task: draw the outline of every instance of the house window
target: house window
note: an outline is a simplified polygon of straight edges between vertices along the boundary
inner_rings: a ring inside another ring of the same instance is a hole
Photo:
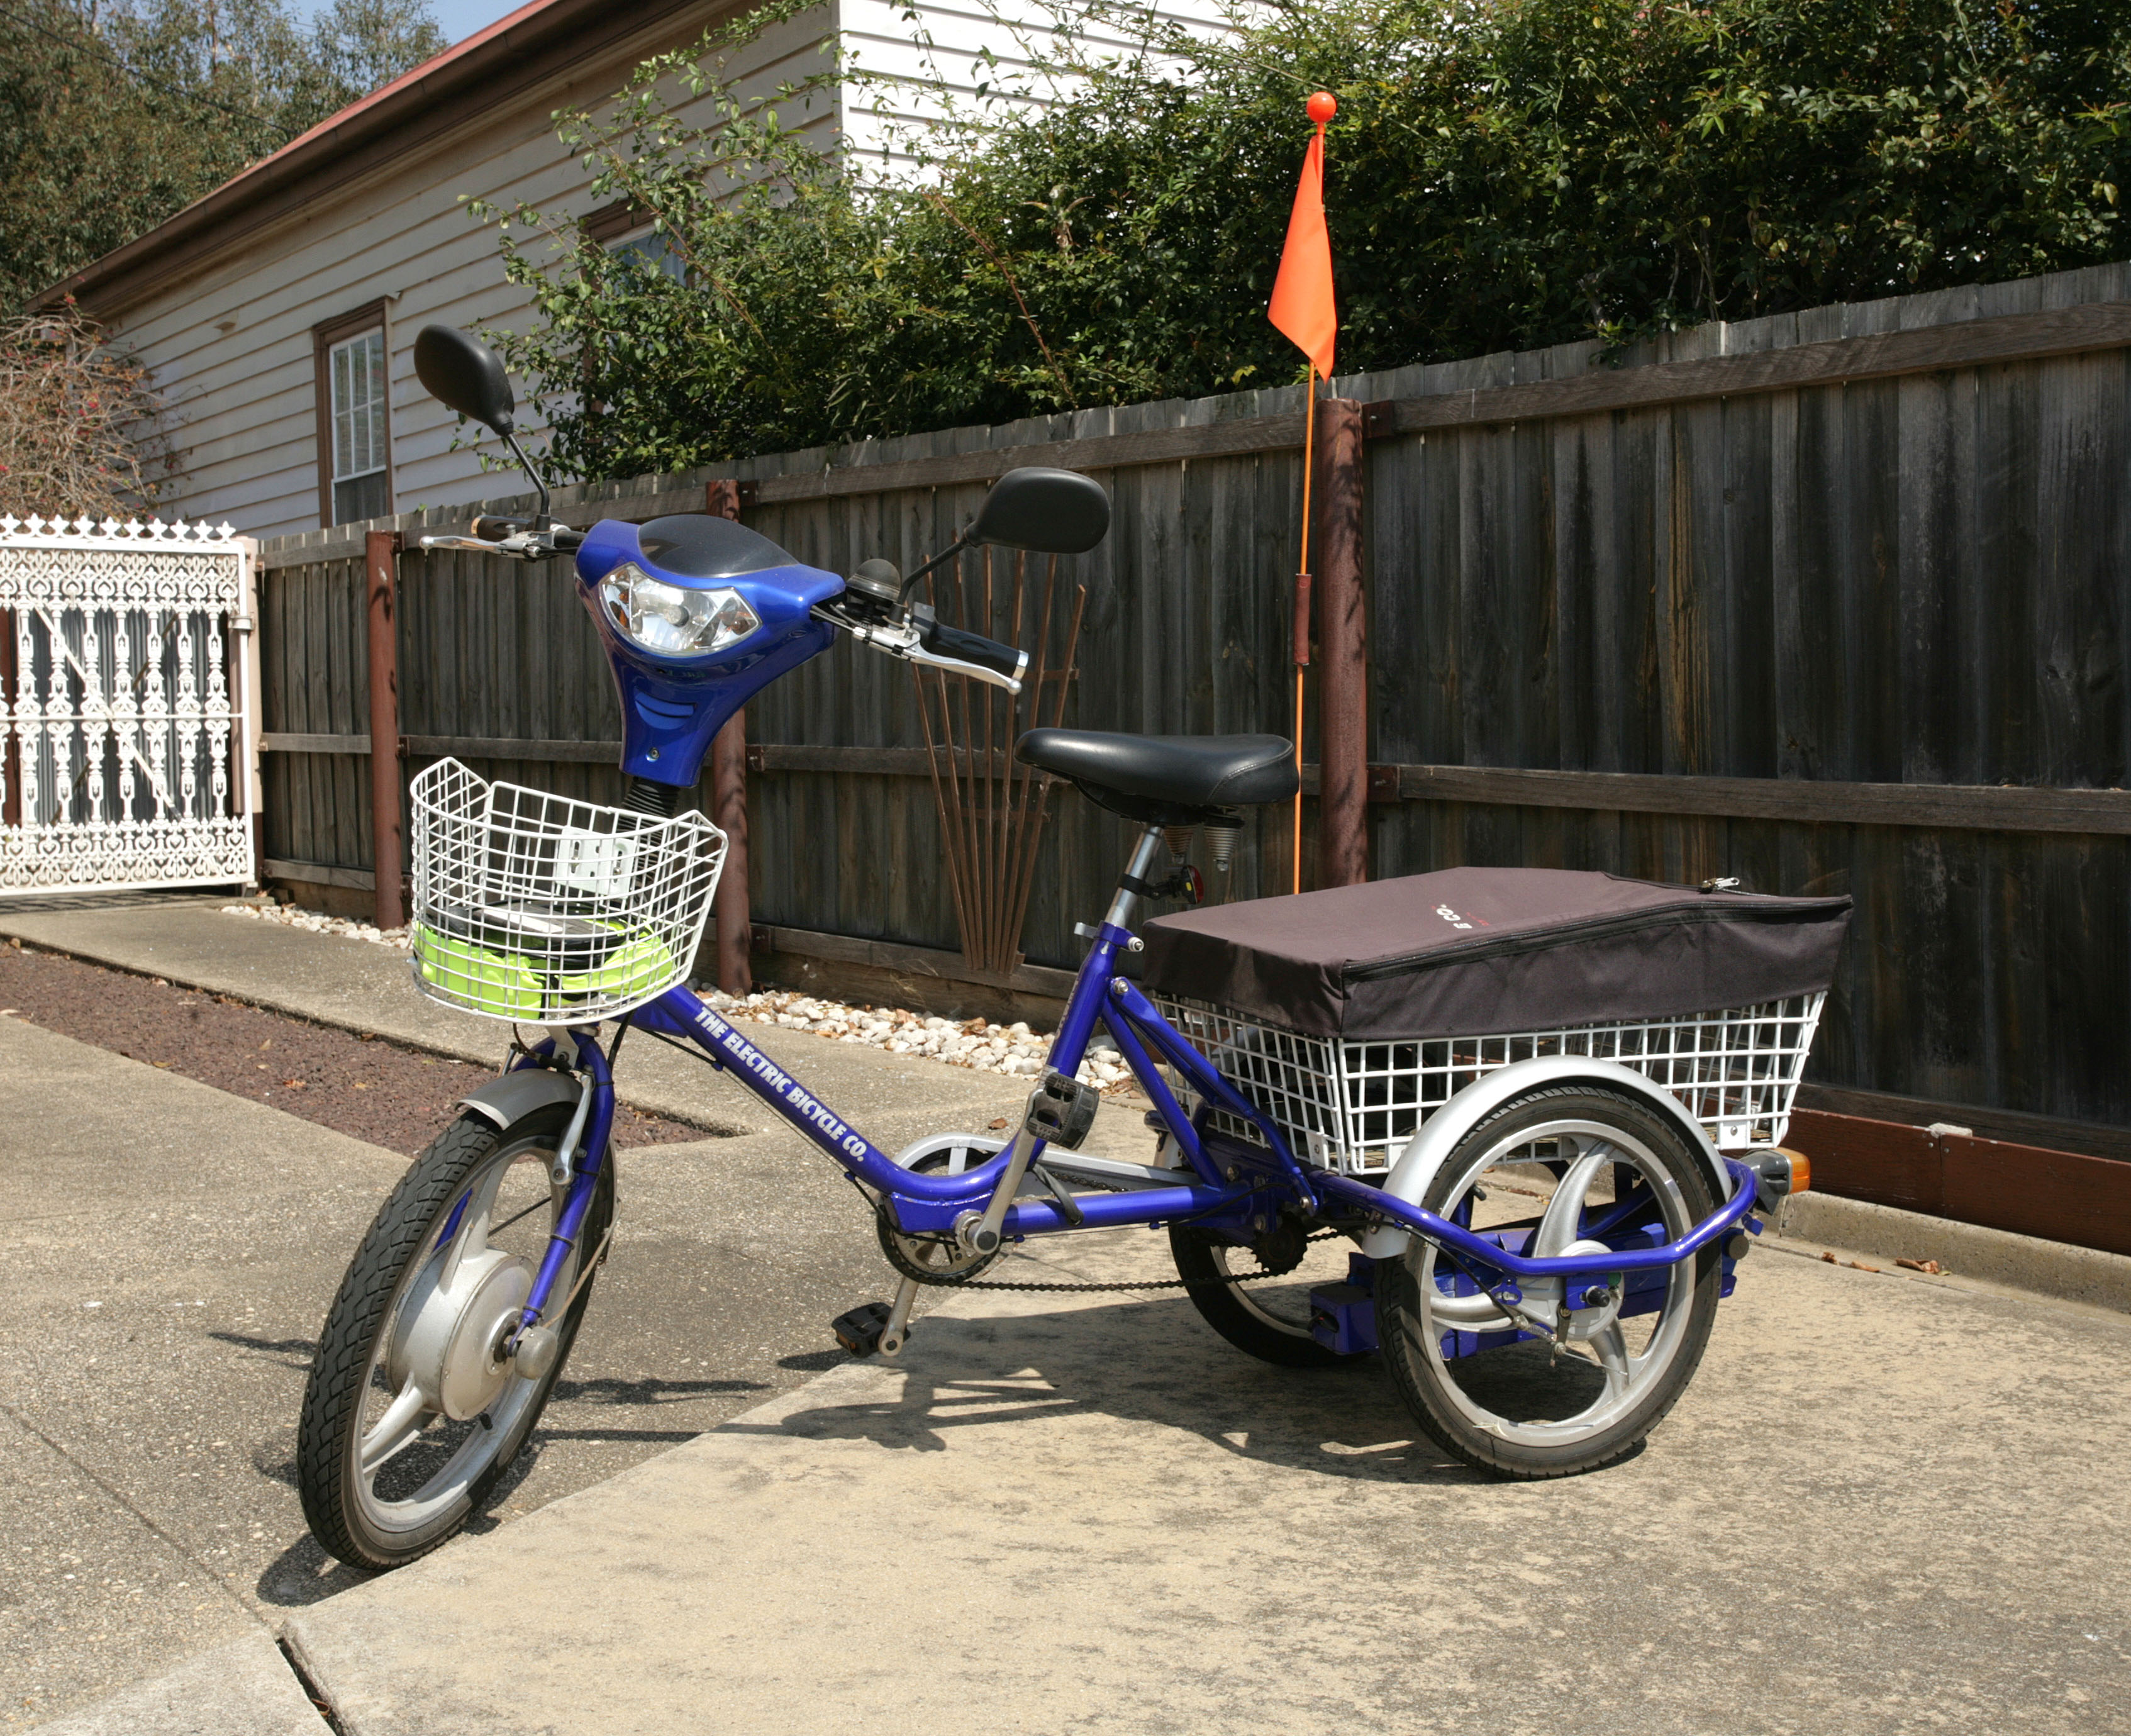
[[[381,301],[316,328],[319,490],[321,520],[328,527],[388,516],[392,511],[388,351]]]
[[[587,235],[617,259],[625,260],[639,271],[663,275],[679,283],[686,280],[686,264],[664,231],[652,227],[652,213],[624,200],[589,213],[582,224]]]
[[[383,333],[374,330],[331,347],[328,354],[334,523],[347,523],[384,516],[389,510]]]

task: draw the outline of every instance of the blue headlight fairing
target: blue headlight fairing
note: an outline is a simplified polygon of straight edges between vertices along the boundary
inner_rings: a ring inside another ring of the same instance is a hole
[[[837,576],[798,563],[767,539],[730,521],[692,514],[652,521],[643,526],[603,520],[589,532],[576,557],[580,592],[607,648],[623,706],[625,773],[683,787],[695,784],[711,737],[755,691],[833,643],[835,628],[811,616],[813,607],[842,593],[845,582]],[[613,603],[603,594],[603,588],[625,596],[634,589],[654,610],[635,612],[650,643],[625,631],[615,617],[631,618],[626,602]],[[693,635],[704,643],[726,641],[711,652],[660,649]],[[718,623],[717,630],[696,634],[697,623]],[[620,571],[633,567],[642,579]]]

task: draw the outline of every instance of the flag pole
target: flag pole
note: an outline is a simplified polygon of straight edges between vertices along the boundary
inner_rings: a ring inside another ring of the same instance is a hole
[[[1315,409],[1317,382],[1332,374],[1337,328],[1330,253],[1323,203],[1323,163],[1327,123],[1337,114],[1338,103],[1330,91],[1314,92],[1305,107],[1315,131],[1306,154],[1267,312],[1271,323],[1308,357],[1300,552],[1295,589],[1292,629],[1295,675],[1294,748],[1298,786],[1294,801],[1291,891],[1300,894],[1303,812],[1300,777],[1303,759],[1305,670],[1310,660],[1311,581],[1309,554],[1314,463]]]
[[[1309,659],[1311,583],[1309,563],[1312,474],[1314,467],[1314,412],[1317,375],[1313,364],[1307,382],[1300,557],[1295,591],[1293,625],[1295,675],[1294,747],[1298,781],[1294,802],[1291,892],[1299,895],[1302,841],[1302,805],[1301,779],[1305,715],[1305,669]]]

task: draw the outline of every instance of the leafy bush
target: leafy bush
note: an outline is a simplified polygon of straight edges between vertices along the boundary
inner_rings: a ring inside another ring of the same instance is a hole
[[[504,340],[511,360],[537,382],[558,469],[583,476],[676,469],[747,453],[1301,378],[1300,360],[1263,318],[1307,127],[1301,99],[1319,84],[1339,95],[1326,191],[1342,309],[1343,373],[1596,337],[1616,347],[1658,329],[2066,268],[2120,256],[2131,117],[2131,13],[2070,0],[1728,0],[1702,7],[1602,0],[1336,0],[1271,14],[1210,43],[1119,11],[1103,22],[1143,30],[1143,52],[1100,65],[1055,50],[1078,94],[946,135],[930,187],[872,185],[726,98],[709,124],[685,127],[658,93],[680,70],[712,87],[731,35],[646,68],[609,120],[572,117],[563,135],[597,170],[599,190],[654,213],[673,258],[668,270],[605,250],[568,221],[500,211],[510,275],[534,289],[542,324]]]

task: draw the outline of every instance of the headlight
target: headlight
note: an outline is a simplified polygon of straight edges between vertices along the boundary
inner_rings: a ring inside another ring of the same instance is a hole
[[[716,653],[740,642],[759,629],[759,619],[739,592],[730,588],[698,590],[675,586],[652,577],[633,562],[624,562],[600,581],[600,594],[614,624],[626,636],[649,649],[669,655],[702,655]]]

